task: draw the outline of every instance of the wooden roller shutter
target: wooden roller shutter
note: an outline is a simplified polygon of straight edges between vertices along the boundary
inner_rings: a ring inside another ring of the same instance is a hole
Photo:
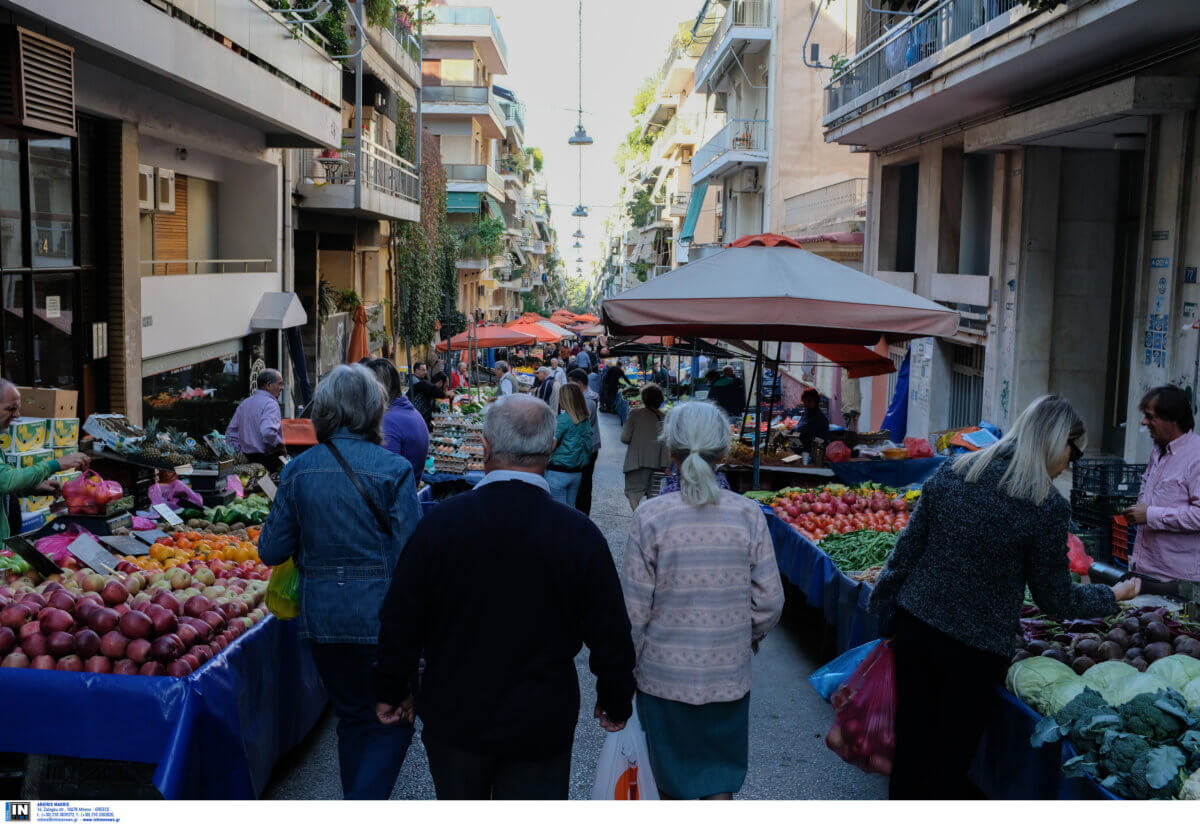
[[[184,260],[188,258],[188,243],[187,224],[188,210],[187,187],[187,176],[180,174],[175,175],[175,209],[174,213],[162,212],[154,213],[154,260]],[[187,264],[176,263],[167,265],[155,264],[153,274],[190,274]]]

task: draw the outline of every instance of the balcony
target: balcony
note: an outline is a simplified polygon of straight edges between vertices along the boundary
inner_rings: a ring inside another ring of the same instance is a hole
[[[1050,81],[1065,88],[1106,75],[1110,68],[1169,50],[1185,33],[1200,30],[1200,4],[1165,0],[1100,0],[1088,3],[1070,3],[1050,13],[1036,12],[1017,0],[929,0],[916,15],[864,48],[826,87],[826,114],[823,120],[827,141],[870,147],[882,147],[986,117],[1014,106],[1025,108],[1046,95]]]
[[[768,130],[768,120],[731,120],[712,139],[698,150],[692,160],[692,186],[711,177],[719,178],[739,167],[746,165],[765,165],[767,161],[766,143]]]
[[[489,195],[500,201],[505,201],[504,180],[500,174],[490,166],[475,164],[446,164],[447,192],[475,192]]]
[[[696,64],[694,75],[696,91],[721,91],[715,87],[732,55],[736,53],[757,53],[769,45],[772,35],[770,21],[771,0],[733,0],[728,7],[725,14]]]
[[[343,216],[376,219],[418,221],[420,217],[420,182],[414,166],[407,160],[367,140],[363,140],[361,158],[355,156],[353,151],[342,152],[339,158],[321,157],[317,150],[303,150],[301,157],[301,181],[297,185],[297,191],[303,198],[301,208]]]
[[[505,184],[514,188],[518,197],[524,186],[524,177],[527,170],[527,166],[523,158],[515,158],[507,156],[502,158],[497,162],[496,166]],[[518,200],[518,206],[522,205]]]
[[[508,75],[507,48],[496,17],[489,7],[453,7],[439,6],[431,9],[436,19],[424,28],[424,37],[429,41],[472,41],[480,53],[490,74]]]
[[[677,149],[696,146],[698,130],[698,116],[676,116],[671,119],[655,141],[651,149],[651,157],[670,159]]]
[[[294,37],[292,29],[270,14],[268,5],[260,0],[115,0],[82,3],[77,0],[9,0],[3,5],[14,21],[54,37],[64,37],[76,50],[76,78],[82,88],[97,66],[129,83],[129,95],[152,83],[155,89],[171,98],[195,104],[242,127],[256,130],[267,147],[336,147],[340,132],[341,68],[316,41],[304,36]]]
[[[670,196],[667,206],[667,212],[670,217],[682,217],[686,216],[691,196],[690,192],[683,194],[675,194]]]
[[[366,26],[365,33],[368,41],[375,50],[402,79],[416,88],[421,87],[420,54],[420,47],[410,27],[402,25],[395,18],[389,27]],[[363,55],[370,62],[369,51]]]
[[[425,86],[421,89],[423,116],[427,118],[472,117],[480,121],[483,139],[503,140],[508,117],[501,107],[501,102],[490,87],[462,86]]]
[[[504,116],[505,126],[518,143],[524,143],[525,122],[524,118],[525,108],[521,103],[500,99],[499,104]]]
[[[658,93],[650,102],[645,111],[638,121],[639,132],[644,138],[652,127],[661,127],[673,118],[680,104],[680,94],[668,95]]]
[[[867,204],[867,178],[853,178],[784,199],[785,226],[788,233],[819,228],[837,223],[852,222],[865,219],[865,212]]]
[[[687,45],[675,41],[669,49],[660,71],[659,95],[672,95],[681,93],[692,78],[697,64],[697,60],[703,53],[711,35],[712,24],[708,24],[709,32],[698,32],[697,38]]]

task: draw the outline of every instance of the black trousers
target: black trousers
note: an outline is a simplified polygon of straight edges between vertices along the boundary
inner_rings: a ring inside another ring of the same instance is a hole
[[[438,800],[568,800],[571,759],[571,748],[548,758],[536,761],[518,761],[495,756],[467,751],[426,738],[424,743]]]
[[[581,481],[576,500],[576,509],[589,517],[592,502],[593,478],[598,456],[598,451],[592,453],[588,463],[581,473]]]
[[[1009,664],[1003,657],[967,645],[935,629],[902,610],[897,610],[893,643],[897,681],[896,747],[888,797],[894,800],[958,799],[965,800],[981,798],[966,776],[990,718],[995,686],[1002,680]]]

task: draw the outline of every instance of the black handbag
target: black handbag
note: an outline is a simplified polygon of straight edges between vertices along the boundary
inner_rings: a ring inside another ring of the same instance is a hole
[[[351,481],[369,508],[381,530],[390,537],[392,533],[390,522],[369,495],[362,482],[339,451],[331,441],[327,441],[326,445],[341,467],[343,471]]]

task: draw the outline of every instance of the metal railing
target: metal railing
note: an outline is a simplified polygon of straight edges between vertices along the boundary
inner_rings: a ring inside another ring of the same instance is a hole
[[[361,164],[353,151],[342,151],[338,157],[323,157],[319,150],[311,149],[302,150],[302,158],[304,177],[334,185],[353,185],[361,172],[363,185],[385,194],[419,204],[420,197],[420,181],[414,165],[406,159],[368,140],[363,139]]]
[[[272,271],[273,260],[269,259],[162,259],[140,261],[143,276],[248,273],[266,273]]]
[[[506,156],[497,161],[496,165],[499,172],[506,175],[523,176],[528,169],[528,164],[510,157]]]
[[[504,181],[500,174],[490,166],[474,164],[446,164],[445,168],[448,181],[455,182],[485,182],[502,191],[504,187]]]
[[[867,178],[852,178],[831,185],[806,192],[785,199],[785,225],[790,228],[802,228],[815,225],[845,216],[849,219],[856,208],[867,203]]]
[[[418,65],[420,69],[420,46],[411,27],[402,25],[398,19],[394,19],[391,27],[384,29]]]
[[[501,101],[488,86],[423,86],[421,92],[423,102],[432,104],[489,105],[497,119],[502,122],[506,122],[506,113],[501,107]]]
[[[825,86],[825,112],[828,117],[854,103],[854,114],[900,92],[904,84],[888,85],[890,81],[926,60],[949,45],[1006,15],[1021,4],[1019,0],[943,0],[931,4],[893,30],[885,34],[861,52]]]
[[[762,28],[768,26],[770,21],[770,0],[733,0],[728,7],[724,16],[716,28],[703,53],[698,60],[694,73],[697,78],[705,76],[724,48],[723,42],[733,26]]]
[[[691,193],[675,194],[671,195],[668,204],[669,214],[672,216],[682,216],[686,214],[690,201]]]
[[[680,143],[689,143],[694,144],[698,131],[698,116],[682,116],[677,115],[669,121],[653,144],[651,151],[651,157],[664,157],[671,147]]]
[[[692,170],[700,170],[725,154],[732,151],[747,152],[761,152],[765,157],[768,120],[731,120],[709,141],[702,146],[695,154],[692,161]]]
[[[431,9],[435,16],[436,24],[453,25],[489,25],[497,42],[502,57],[507,64],[507,46],[501,33],[497,19],[491,8],[483,7],[451,7],[439,6]]]
[[[515,123],[518,129],[524,132],[525,128],[524,114],[525,108],[523,104],[500,99],[500,107],[504,114],[506,122],[510,121]]]

